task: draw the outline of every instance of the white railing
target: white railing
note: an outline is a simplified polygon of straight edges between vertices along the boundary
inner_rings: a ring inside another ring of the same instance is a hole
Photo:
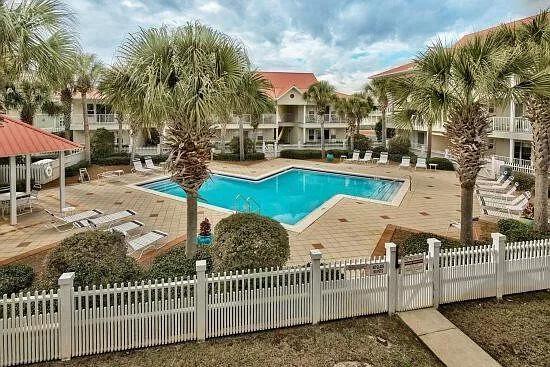
[[[511,159],[509,157],[497,155],[493,155],[491,160],[493,163],[493,168],[492,166],[493,171],[497,173],[496,176],[498,176],[498,170],[500,165],[495,162],[503,162],[507,166],[511,167],[513,171],[526,173],[530,174],[534,174],[534,168],[531,160],[519,159],[515,158]]]
[[[50,115],[41,113],[34,115],[33,120],[33,126],[37,127],[44,130],[51,132],[60,132],[65,130],[63,116],[57,115]],[[9,113],[8,117],[18,120],[20,120],[19,114]]]
[[[99,124],[108,123],[117,123],[115,116],[115,114],[89,114],[87,115],[89,123],[93,124],[95,123]]]
[[[339,116],[335,114],[325,114],[321,116],[319,115],[307,115],[306,118],[306,123],[320,123],[322,119],[323,123],[345,123],[346,121]]]
[[[516,117],[514,123],[514,132],[519,133],[533,134],[532,133],[532,128],[530,122],[526,118],[522,117]]]
[[[276,124],[276,114],[264,114],[261,116],[261,120],[260,123],[263,124]]]
[[[507,244],[504,235],[492,234],[492,246],[470,247],[441,250],[441,241],[428,239],[428,252],[397,258],[397,245],[386,243],[386,255],[378,258],[321,263],[322,255],[318,250],[312,250],[309,265],[285,268],[250,270],[206,275],[206,260],[196,261],[196,276],[185,279],[73,288],[74,273],[65,273],[59,278],[59,290],[32,294],[4,295],[0,301],[0,365],[5,366],[144,347],[244,333],[358,316],[423,308],[453,302],[527,292],[550,288],[550,239]]]
[[[510,117],[504,117],[494,116],[490,118],[491,124],[491,130],[494,132],[510,132]],[[517,133],[531,134],[532,130],[530,122],[526,118],[522,117],[514,117],[514,123],[512,127],[512,132]]]

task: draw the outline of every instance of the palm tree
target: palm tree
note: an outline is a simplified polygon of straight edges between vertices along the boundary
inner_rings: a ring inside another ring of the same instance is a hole
[[[337,114],[340,118],[345,120],[347,124],[346,134],[350,140],[350,150],[353,151],[354,149],[354,141],[355,129],[356,131],[355,125],[356,121],[353,115],[352,106],[350,102],[350,99],[346,98],[340,98],[335,101],[335,109]]]
[[[503,25],[499,30],[499,34],[510,47],[510,52],[518,51],[528,56],[530,62],[518,71],[517,75],[513,79],[513,90],[512,97],[515,101],[523,103],[525,116],[531,123],[533,134],[533,157],[535,173],[534,220],[534,229],[538,231],[548,231],[548,174],[550,166],[550,99],[546,90],[550,82],[548,78],[550,61],[550,15],[548,11],[543,11],[528,22],[516,27]]]
[[[52,116],[60,113],[62,108],[58,103],[52,102],[51,95],[51,91],[50,87],[40,82],[25,80],[7,88],[5,96],[5,104],[7,108],[20,110],[20,117],[22,121],[32,126],[37,111],[40,111]]]
[[[347,133],[350,139],[350,149],[354,151],[354,141],[355,135],[359,134],[359,127],[362,120],[373,110],[374,106],[373,102],[370,96],[366,96],[364,93],[355,93],[349,97],[336,99],[335,106],[338,115],[347,121],[348,126]]]
[[[390,82],[389,78],[378,78],[373,80],[365,86],[364,91],[366,94],[371,96],[376,101],[381,112],[382,134],[382,142],[385,147],[386,145],[386,138],[387,134],[386,127],[386,115],[387,111],[390,101],[390,91],[389,86]]]
[[[0,95],[4,95],[8,86],[16,85],[21,80],[31,81],[47,86],[51,86],[55,84],[69,66],[77,51],[78,44],[73,33],[74,18],[70,9],[61,2],[56,0],[29,0],[20,2],[8,2],[0,1]],[[3,98],[0,98],[0,111],[5,109]]]
[[[210,174],[208,166],[211,150],[212,125],[222,116],[227,116],[233,109],[234,93],[243,77],[249,70],[249,60],[243,46],[232,38],[209,27],[196,23],[192,23],[175,28],[160,27],[143,30],[133,35],[122,45],[116,68],[124,72],[116,73],[110,89],[120,90],[128,96],[118,99],[133,107],[132,117],[144,126],[161,126],[165,124],[165,144],[171,150],[166,164],[172,178],[186,193],[187,229],[186,254],[190,257],[194,256],[196,249],[198,191]]]
[[[329,82],[325,81],[320,81],[310,86],[304,94],[304,99],[309,102],[315,104],[317,110],[317,114],[320,120],[321,134],[321,150],[322,158],[325,158],[324,129],[324,115],[329,107],[334,102],[335,98],[335,88]]]
[[[87,96],[89,92],[96,88],[99,82],[103,68],[103,64],[92,54],[85,54],[83,53],[78,56],[76,60],[75,78],[74,88],[76,92],[80,93],[83,119],[85,142],[85,160],[89,163],[91,160],[90,137],[90,130],[87,112]]]

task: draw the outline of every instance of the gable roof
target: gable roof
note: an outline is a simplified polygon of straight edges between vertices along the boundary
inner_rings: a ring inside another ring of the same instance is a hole
[[[0,114],[0,157],[6,157],[36,153],[41,153],[56,152],[81,149],[81,145],[55,135],[17,120],[8,117]]]
[[[294,87],[301,92],[306,91],[310,86],[318,81],[314,74],[309,72],[275,72],[259,71],[259,74],[263,76],[265,79],[269,80],[272,86],[272,89],[269,94],[272,98],[277,99]]]
[[[370,76],[370,78],[377,78],[382,77],[399,74],[405,73],[411,70],[415,67],[415,63],[414,62],[410,62],[405,64],[394,67],[374,75]]]

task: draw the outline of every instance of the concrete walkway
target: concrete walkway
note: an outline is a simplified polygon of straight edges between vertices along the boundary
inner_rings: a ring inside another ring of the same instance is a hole
[[[430,308],[399,313],[400,317],[434,354],[448,367],[499,367],[502,366],[480,347],[439,312],[436,309]]]

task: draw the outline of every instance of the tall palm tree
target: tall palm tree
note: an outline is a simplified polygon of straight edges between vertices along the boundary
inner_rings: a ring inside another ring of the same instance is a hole
[[[365,86],[364,91],[367,95],[369,95],[377,102],[378,108],[381,112],[382,134],[382,142],[385,147],[386,144],[387,135],[386,124],[386,115],[387,111],[390,101],[390,88],[389,90],[390,78],[378,78],[373,80]]]
[[[18,2],[10,2],[0,1],[0,97],[4,95],[8,85],[15,85],[22,80],[30,80],[48,86],[53,85],[69,66],[77,51],[79,45],[73,32],[74,26],[74,17],[69,8],[61,2],[56,0],[29,0]],[[0,110],[5,109],[3,98],[0,98]]]
[[[355,129],[356,131],[355,125],[356,121],[353,115],[352,106],[349,98],[337,98],[334,104],[337,115],[342,119],[346,121],[347,126],[346,130],[346,134],[350,141],[350,150],[353,151],[354,149],[354,141]]]
[[[515,101],[523,103],[525,116],[530,121],[533,132],[533,157],[535,173],[534,220],[534,229],[540,231],[548,231],[548,174],[550,167],[550,99],[545,88],[550,82],[548,75],[550,71],[550,15],[548,11],[542,11],[530,21],[521,25],[513,27],[504,25],[499,28],[499,34],[510,48],[510,52],[518,51],[528,56],[531,62],[519,71],[512,81],[513,90],[512,97]]]
[[[30,125],[33,125],[35,115],[38,111],[43,112],[51,116],[53,116],[60,113],[62,109],[61,105],[52,101],[51,94],[51,88],[45,84],[35,81],[25,80],[7,88],[5,96],[5,104],[8,109],[18,109],[20,112],[20,120]]]
[[[370,96],[366,96],[364,93],[355,93],[347,98],[340,98],[336,100],[335,105],[336,110],[339,116],[347,121],[348,125],[347,132],[350,139],[350,149],[354,151],[354,141],[355,135],[359,134],[359,127],[362,120],[373,110],[374,106],[373,102]]]
[[[91,162],[90,135],[90,130],[87,112],[87,97],[89,92],[96,88],[99,82],[103,68],[103,64],[98,60],[94,54],[87,54],[83,53],[78,56],[76,60],[76,77],[74,87],[76,92],[80,93],[83,119],[85,142],[85,158],[87,162]]]
[[[304,99],[309,102],[315,104],[317,110],[317,114],[320,120],[321,134],[321,150],[322,158],[325,159],[324,127],[324,115],[329,107],[335,100],[335,87],[326,81],[320,81],[310,86],[304,94]]]
[[[211,174],[208,167],[211,149],[212,125],[222,116],[227,116],[233,109],[231,103],[238,85],[250,67],[246,51],[240,43],[226,35],[199,23],[191,23],[174,29],[165,27],[142,30],[125,41],[121,48],[116,68],[125,72],[116,73],[110,89],[120,90],[128,96],[119,98],[133,107],[132,117],[144,126],[165,126],[165,143],[170,151],[166,166],[171,174],[171,180],[178,184],[186,193],[187,229],[186,253],[190,258],[196,253],[197,211],[198,190]]]

